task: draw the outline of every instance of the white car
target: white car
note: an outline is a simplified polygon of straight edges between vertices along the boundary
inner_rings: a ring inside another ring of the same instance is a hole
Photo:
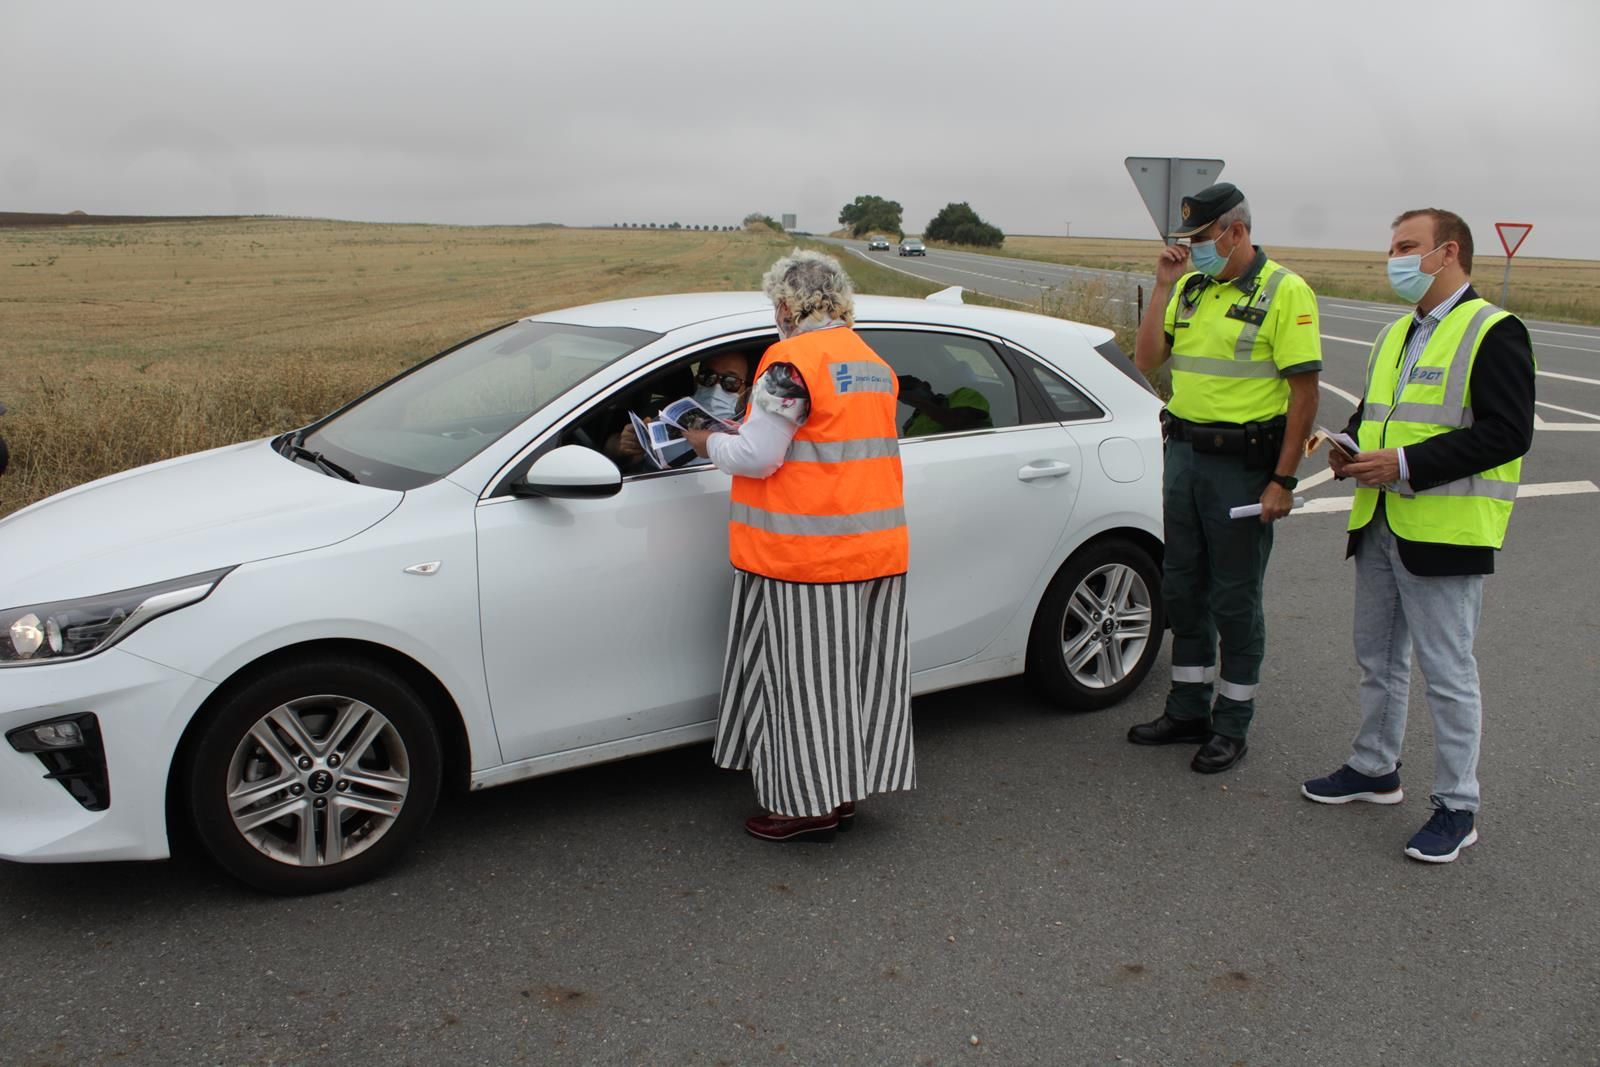
[[[411,369],[332,415],[298,432],[165,461],[69,490],[0,521],[0,858],[27,862],[161,859],[180,818],[228,872],[269,892],[314,892],[358,883],[393,861],[422,830],[444,785],[476,789],[711,738],[732,586],[727,554],[728,476],[707,466],[620,470],[613,431],[691,389],[690,373],[711,354],[734,351],[753,359],[775,339],[771,305],[758,294],[696,294],[611,302],[534,316],[485,333]],[[948,292],[926,300],[858,297],[857,330],[901,375],[902,454],[911,554],[909,588],[914,692],[922,693],[1026,672],[1042,692],[1067,706],[1100,707],[1126,696],[1146,674],[1160,647],[1160,406],[1105,329],[961,302]]]

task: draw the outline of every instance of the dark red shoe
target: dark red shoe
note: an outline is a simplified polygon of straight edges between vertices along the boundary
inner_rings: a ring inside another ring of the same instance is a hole
[[[774,815],[755,816],[746,820],[745,829],[752,835],[765,840],[776,841],[809,841],[821,842],[831,840],[840,826],[840,815],[835,811],[822,816],[793,818]]]
[[[839,819],[838,831],[847,832],[852,829],[856,812],[856,802],[844,802],[835,811]]]

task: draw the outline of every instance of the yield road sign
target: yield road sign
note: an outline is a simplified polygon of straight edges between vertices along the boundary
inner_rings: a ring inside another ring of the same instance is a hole
[[[1506,252],[1506,262],[1500,302],[1503,307],[1506,303],[1509,289],[1509,276],[1512,259],[1532,229],[1532,224],[1503,222],[1498,222],[1496,226],[1497,233]]]
[[[1180,204],[1183,197],[1192,195],[1217,182],[1225,164],[1222,159],[1193,159],[1174,157],[1126,157],[1125,165],[1163,239],[1180,226]]]
[[[1503,222],[1497,222],[1496,229],[1508,259],[1514,256],[1533,227],[1532,224]]]

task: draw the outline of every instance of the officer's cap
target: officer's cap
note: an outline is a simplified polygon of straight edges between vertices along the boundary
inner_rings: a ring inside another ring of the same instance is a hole
[[[1179,228],[1168,236],[1175,238],[1189,237],[1206,229],[1226,212],[1244,201],[1244,194],[1232,184],[1224,182],[1212,185],[1192,196],[1182,198],[1180,208],[1182,222]]]

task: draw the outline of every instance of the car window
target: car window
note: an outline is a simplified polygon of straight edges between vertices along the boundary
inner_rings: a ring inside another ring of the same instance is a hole
[[[899,426],[901,438],[1015,426],[1020,422],[1017,382],[998,354],[986,341],[961,335],[911,330],[863,330],[860,335],[895,371],[900,380]]]
[[[705,371],[734,375],[748,382],[762,354],[775,338],[723,346],[670,360],[632,384],[624,386],[586,410],[560,434],[561,444],[577,444],[596,449],[617,463],[625,477],[654,473],[662,469],[624,442],[623,435],[633,436],[631,413],[646,421],[653,421],[667,404],[716,387],[698,385],[695,375]],[[673,468],[702,465],[706,461],[680,453],[675,446],[671,458]],[[733,418],[742,418],[744,400],[740,401]]]
[[[415,489],[460,466],[539,409],[614,360],[659,336],[642,330],[521,321],[479,337],[400,376],[315,427],[304,445],[361,474],[361,482],[396,489]]]
[[[1030,370],[1045,395],[1053,412],[1063,421],[1077,421],[1099,418],[1104,414],[1101,408],[1070,383],[1038,364],[1030,364]]]

